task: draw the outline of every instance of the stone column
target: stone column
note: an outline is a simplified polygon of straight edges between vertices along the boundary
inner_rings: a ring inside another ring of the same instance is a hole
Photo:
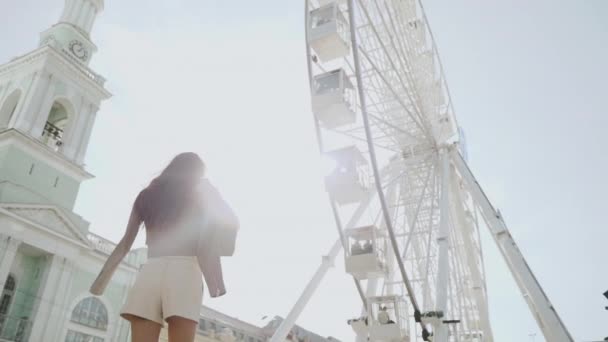
[[[96,6],[94,6],[91,2],[90,4],[90,11],[89,16],[87,19],[86,26],[87,32],[89,32],[90,34],[97,12]]]
[[[87,21],[90,6],[89,2],[85,0],[86,1],[82,1],[82,7],[79,13],[77,21],[77,26],[81,27],[82,29],[86,31],[86,19]]]
[[[74,7],[74,12],[73,10],[70,20],[71,18],[71,23],[77,26],[78,25],[79,17],[80,15],[85,1],[83,0],[77,0],[77,2]]]
[[[74,0],[66,0],[65,3],[63,12],[61,17],[61,21],[67,21],[69,18],[70,12],[72,9]]]
[[[75,159],[78,148],[81,142],[86,123],[92,112],[92,105],[88,104],[87,103],[84,97],[82,97],[80,104],[78,108],[78,112],[73,115],[74,116],[68,126],[64,136],[64,144],[60,150],[70,159]]]
[[[8,92],[8,91],[12,84],[12,81],[8,81],[0,91],[0,109],[4,104],[4,100]]]
[[[29,113],[26,109],[30,106],[30,102],[32,101],[32,93],[35,93],[42,78],[42,73],[39,71],[33,73],[30,83],[23,96],[20,100],[18,105],[14,113],[16,119],[14,127],[24,132],[28,132],[31,124],[31,118],[29,117]]]
[[[63,297],[57,306],[58,310],[56,314],[58,318],[58,323],[55,328],[55,332],[48,335],[49,341],[62,341],[66,338],[64,334],[67,330],[66,326],[70,320],[73,307],[70,306],[74,298],[69,296],[72,294],[74,276],[78,271],[76,268],[76,262],[71,260],[66,260],[66,282],[65,287],[61,287],[63,293]],[[51,314],[54,314],[53,310]]]
[[[61,267],[59,280],[57,286],[56,295],[50,311],[48,323],[45,328],[41,336],[48,337],[53,336],[59,333],[67,321],[64,317],[63,311],[69,294],[67,290],[68,286],[72,279],[73,275],[73,262],[63,257],[61,259],[60,267]]]
[[[39,291],[39,302],[32,319],[33,324],[30,336],[30,341],[44,341],[45,330],[55,328],[57,317],[53,317],[52,313],[59,304],[57,298],[60,294],[59,287],[61,282],[66,282],[65,275],[65,268],[66,258],[56,255],[49,255],[50,262],[46,268],[46,278]]]
[[[5,103],[5,99],[7,95],[8,91],[11,86],[12,81],[9,81],[0,88],[0,112],[3,108],[4,110]],[[9,117],[9,120],[7,121],[5,126],[0,126],[0,128],[10,127],[10,124],[12,120],[12,117]]]
[[[48,76],[46,88],[43,96],[42,97],[40,105],[37,110],[33,112],[32,120],[29,132],[35,137],[41,139],[44,128],[49,116],[53,103],[52,93],[55,91],[56,82],[53,82],[53,75],[49,74]]]
[[[87,150],[96,116],[98,108],[93,108],[88,118],[85,129],[83,132],[83,136],[80,140],[80,145],[78,146],[78,150],[76,158],[76,162],[79,166],[84,164],[84,158]]]
[[[91,10],[90,17],[88,18],[86,30],[90,33],[92,29],[93,24],[94,24],[97,13],[97,8],[94,6],[90,6],[92,7]]]
[[[10,236],[0,235],[0,292],[4,287],[5,283],[8,276],[16,254],[21,241]]]
[[[78,0],[70,0],[69,9],[67,13],[66,22],[72,22],[72,20],[74,16],[77,9]]]

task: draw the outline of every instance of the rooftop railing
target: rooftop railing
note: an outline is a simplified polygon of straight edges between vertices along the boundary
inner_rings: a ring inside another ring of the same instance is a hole
[[[79,67],[78,68],[84,75],[95,82],[101,86],[104,86],[106,79],[100,75],[95,73],[91,70],[79,60],[66,51],[62,50],[64,55],[74,61],[78,63]]]
[[[110,255],[116,247],[118,245],[98,235],[92,233],[88,233],[87,238],[93,246],[95,250],[99,251],[107,255]],[[125,261],[129,264],[136,266],[136,255],[132,252],[126,255]]]

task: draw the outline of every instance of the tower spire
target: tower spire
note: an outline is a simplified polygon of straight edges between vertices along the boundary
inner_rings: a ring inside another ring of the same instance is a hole
[[[60,51],[66,52],[68,56],[72,57],[72,60],[88,66],[92,56],[97,50],[96,45],[91,41],[90,33],[97,16],[104,8],[104,0],[65,0],[65,5],[58,23],[41,33],[40,46],[44,46],[48,45]]]
[[[104,0],[65,0],[64,10],[59,22],[71,24],[78,28],[88,35],[91,30],[97,15],[103,10],[104,4]]]

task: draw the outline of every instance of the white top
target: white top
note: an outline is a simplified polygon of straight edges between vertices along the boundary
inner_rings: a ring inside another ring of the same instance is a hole
[[[146,243],[148,247],[148,257],[177,256],[195,256],[199,258],[199,263],[202,256],[201,242],[205,240],[205,233],[223,226],[228,226],[238,228],[238,220],[232,210],[223,199],[217,190],[207,179],[203,179],[198,186],[203,205],[201,212],[193,212],[183,218],[171,229],[147,230]],[[109,257],[90,290],[94,295],[101,295],[104,291],[115,270],[129,251],[138,232],[141,224],[141,220],[136,213],[132,213],[125,235]]]

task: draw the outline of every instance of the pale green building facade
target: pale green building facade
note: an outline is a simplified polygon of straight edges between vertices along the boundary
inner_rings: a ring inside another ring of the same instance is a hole
[[[80,184],[93,176],[84,169],[84,159],[97,112],[102,102],[111,96],[104,86],[105,79],[91,70],[88,65],[97,48],[91,39],[90,32],[96,17],[104,8],[104,0],[67,0],[59,22],[41,34],[39,48],[0,66],[0,291],[0,341],[91,341],[127,341],[129,337],[128,327],[117,314],[141,262],[145,259],[145,251],[135,251],[123,262],[104,296],[91,297],[87,290],[114,244],[88,232],[89,223],[73,212]]]

